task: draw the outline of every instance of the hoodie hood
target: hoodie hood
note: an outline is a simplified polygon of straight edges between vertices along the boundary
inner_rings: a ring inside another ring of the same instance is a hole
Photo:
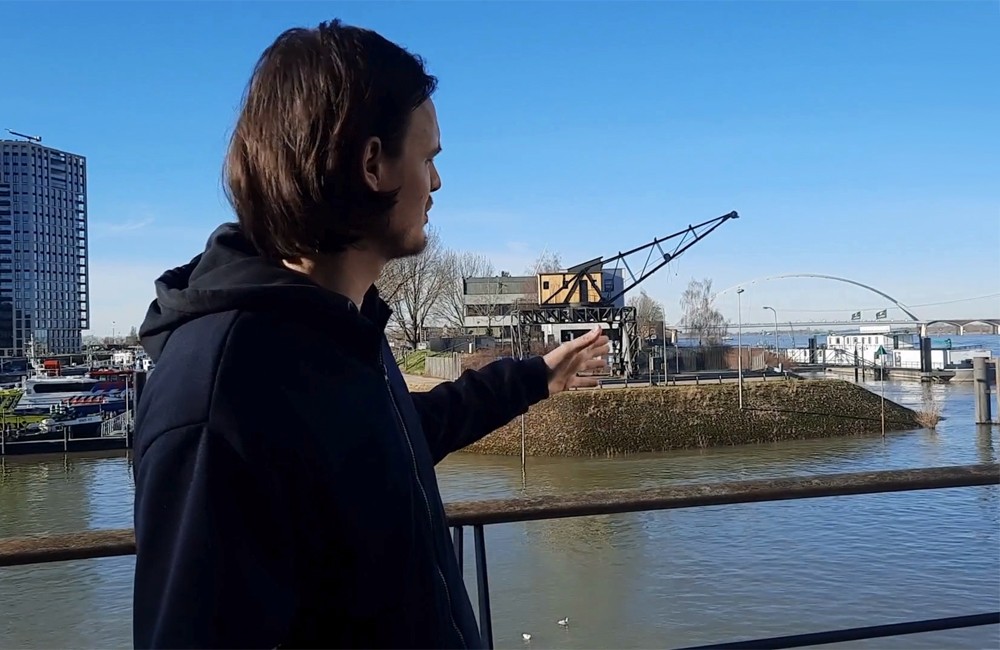
[[[139,332],[141,344],[154,362],[158,360],[169,337],[180,326],[201,316],[233,310],[280,313],[291,317],[307,317],[326,326],[356,328],[365,320],[383,330],[391,312],[373,286],[365,297],[361,313],[349,299],[321,287],[305,276],[260,255],[235,223],[226,223],[217,228],[210,237],[204,251],[185,265],[165,271],[155,282],[156,297],[150,305]]]

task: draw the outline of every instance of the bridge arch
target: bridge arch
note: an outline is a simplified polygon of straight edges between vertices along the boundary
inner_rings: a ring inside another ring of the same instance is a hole
[[[749,281],[738,284],[716,293],[713,298],[733,290],[753,283],[780,279],[803,278],[822,279],[840,282],[856,286],[862,288],[887,300],[897,307],[909,318],[916,323],[923,323],[920,319],[908,309],[905,305],[886,293],[869,285],[857,281],[842,277],[823,274],[805,273],[795,273],[793,274],[785,274],[754,279]]]
[[[928,327],[937,324],[949,325],[959,330],[959,335],[964,334],[966,326],[978,324],[985,325],[991,328],[995,334],[1000,334],[1000,319],[958,319],[954,320],[940,319],[928,321],[925,325]]]
[[[929,327],[933,325],[948,325],[956,328],[957,329],[962,329],[967,324],[971,324],[971,322],[967,323],[964,321],[961,322],[952,320],[940,319],[928,321],[925,325]]]

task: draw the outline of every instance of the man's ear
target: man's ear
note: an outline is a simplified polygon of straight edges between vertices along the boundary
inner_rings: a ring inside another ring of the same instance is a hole
[[[383,156],[384,149],[379,138],[373,137],[367,141],[363,152],[362,163],[362,176],[366,184],[374,191],[380,191],[383,178]]]

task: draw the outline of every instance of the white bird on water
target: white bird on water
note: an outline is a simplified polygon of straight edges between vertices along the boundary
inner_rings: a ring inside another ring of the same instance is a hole
[[[558,625],[566,627],[569,623],[569,616],[558,621],[557,620]]]
[[[531,634],[527,633],[522,633],[522,637],[524,641],[530,641],[531,638]]]

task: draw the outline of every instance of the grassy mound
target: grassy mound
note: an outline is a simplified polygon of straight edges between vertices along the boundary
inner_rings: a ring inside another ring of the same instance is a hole
[[[781,440],[878,434],[881,430],[880,396],[846,381],[817,380],[750,383],[744,385],[744,411],[739,410],[737,384],[672,387],[650,387],[573,391],[555,396],[532,407],[525,417],[526,454],[536,456],[591,456],[772,442]],[[473,445],[467,451],[490,454],[515,455],[520,453],[521,435],[520,417]],[[886,431],[908,430],[920,427],[915,411],[885,400]]]

